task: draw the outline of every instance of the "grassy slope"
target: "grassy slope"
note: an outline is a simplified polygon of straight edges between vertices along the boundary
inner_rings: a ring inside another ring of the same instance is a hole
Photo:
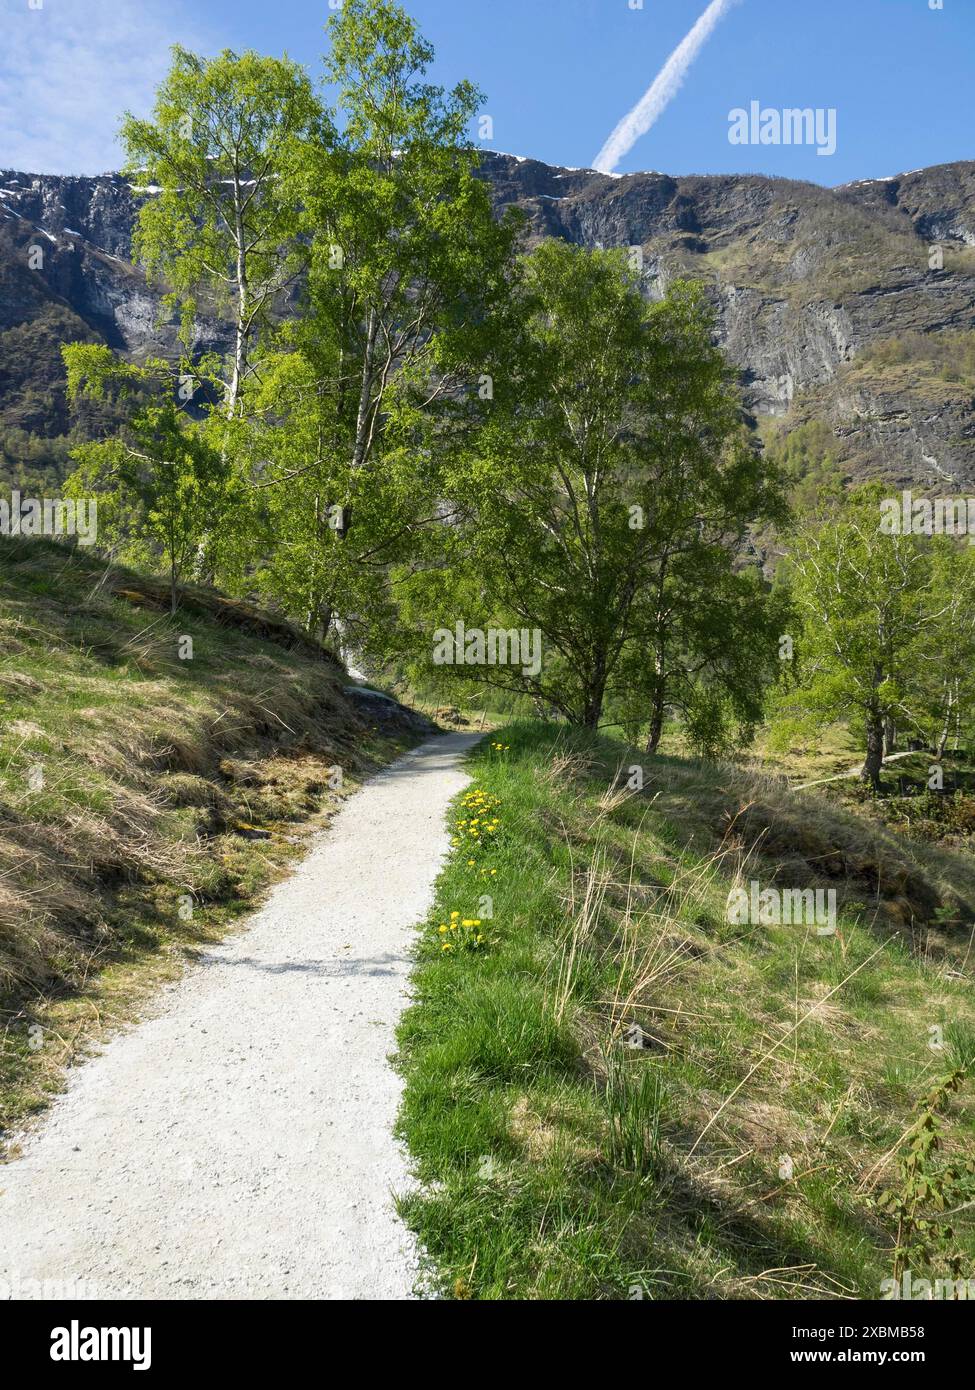
[[[177,973],[186,954],[215,938],[299,852],[302,838],[369,769],[396,752],[399,745],[365,726],[344,695],[341,669],[284,627],[202,591],[190,591],[176,620],[154,602],[161,587],[133,572],[111,571],[81,551],[70,553],[45,541],[0,541],[0,1131],[36,1110],[59,1080],[64,1062],[106,1024],[127,1016],[142,990]],[[178,642],[193,637],[193,660],[179,660]],[[343,770],[342,790],[330,789],[335,765]]]
[[[430,1254],[435,1281],[459,1298],[876,1297],[891,1265],[892,1225],[867,1200],[891,1177],[892,1157],[921,1095],[949,1066],[951,1051],[932,1051],[931,1025],[973,1025],[968,953],[975,875],[970,857],[908,841],[811,793],[791,794],[782,780],[673,758],[649,759],[615,743],[525,722],[500,731],[474,754],[475,787],[497,801],[498,828],[472,841],[470,801],[457,809],[457,844],[420,943],[414,1000],[399,1035],[407,1087],[400,1124],[427,1187],[402,1207]],[[834,938],[800,927],[737,927],[726,923],[727,889],[739,874],[788,886],[827,885],[838,889],[842,921]],[[948,1111],[948,1151],[971,1150],[975,1109],[967,1087]],[[647,768],[642,794],[607,793],[620,765]],[[968,1269],[975,1254],[975,1236],[961,1217],[955,1238]],[[645,1049],[622,1046],[624,1031],[637,1020],[647,1035]],[[927,930],[940,903],[955,923]],[[482,925],[445,934],[440,927],[466,918]],[[783,1155],[792,1160],[792,1179],[779,1177]]]

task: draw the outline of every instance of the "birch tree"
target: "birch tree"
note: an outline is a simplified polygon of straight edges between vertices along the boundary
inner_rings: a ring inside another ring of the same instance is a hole
[[[674,286],[662,302],[648,305],[624,252],[594,252],[554,241],[544,243],[521,264],[515,323],[497,347],[501,373],[490,419],[450,479],[447,494],[458,504],[465,555],[454,538],[450,574],[435,568],[412,578],[410,610],[440,628],[463,616],[469,625],[540,629],[546,654],[542,672],[531,675],[516,666],[485,668],[481,680],[531,697],[579,725],[598,727],[608,695],[612,706],[640,704],[651,725],[669,703],[689,709],[688,688],[677,676],[707,669],[717,688],[729,673],[720,660],[721,642],[733,640],[716,616],[736,586],[733,567],[749,523],[774,510],[777,494],[773,477],[743,440],[736,398],[700,293],[687,285]],[[735,612],[739,625],[759,619],[763,598],[759,588],[740,595]],[[765,663],[737,670],[760,700]]]
[[[404,9],[385,0],[348,0],[329,22],[330,50],[325,60],[325,80],[336,88],[343,133],[330,148],[320,147],[310,163],[305,202],[313,246],[309,283],[309,318],[320,341],[326,332],[337,345],[334,424],[353,470],[367,468],[381,447],[389,412],[408,406],[427,411],[470,383],[489,338],[488,314],[504,293],[512,240],[511,224],[494,221],[487,184],[476,176],[477,158],[469,127],[483,97],[471,83],[462,80],[449,92],[424,80],[435,53]]]
[[[302,165],[302,227],[310,254],[297,317],[278,334],[257,402],[259,421],[253,440],[254,486],[264,497],[258,504],[271,532],[263,538],[260,574],[282,602],[321,636],[338,627],[357,645],[379,638],[390,622],[386,576],[390,564],[408,562],[423,528],[439,521],[445,462],[487,405],[479,388],[489,374],[496,316],[506,303],[515,230],[512,218],[495,220],[487,185],[479,178],[469,125],[481,97],[466,81],[447,91],[425,80],[434,53],[403,9],[384,0],[349,0],[330,20],[325,76],[337,94],[331,140],[318,143]]]
[[[846,717],[866,748],[861,778],[879,791],[887,731],[892,725],[932,747],[943,746],[944,725],[951,727],[954,701],[971,690],[966,667],[972,650],[967,605],[971,592],[971,559],[949,539],[880,531],[883,485],[874,482],[839,498],[825,500],[815,516],[801,528],[788,550],[791,593],[802,622],[796,689],[787,700],[819,725]]]
[[[201,426],[189,418],[178,402],[170,364],[154,358],[139,366],[124,362],[102,344],[70,344],[63,348],[70,398],[102,399],[108,394],[127,399],[126,422],[114,437],[80,445],[72,454],[76,467],[64,486],[68,496],[97,496],[102,546],[115,548],[122,559],[155,568],[161,561],[169,575],[171,613],[179,607],[179,586],[191,569],[201,538],[218,521],[227,502],[227,463],[207,439]]]
[[[151,120],[125,117],[121,136],[127,152],[127,175],[144,195],[133,239],[133,252],[151,275],[160,277],[168,288],[168,301],[181,309],[184,345],[192,350],[196,313],[230,311],[233,341],[226,362],[215,366],[212,373],[220,388],[228,420],[242,412],[242,396],[254,369],[255,339],[280,307],[300,268],[298,172],[311,142],[329,139],[321,106],[306,73],[292,61],[227,50],[209,60],[175,45],[171,69],[158,90]]]

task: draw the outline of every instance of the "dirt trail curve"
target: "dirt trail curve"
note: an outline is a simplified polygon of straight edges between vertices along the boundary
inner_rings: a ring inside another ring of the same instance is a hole
[[[409,1237],[392,1209],[391,1192],[407,1186],[407,1165],[391,1134],[401,1088],[387,1060],[405,998],[413,926],[429,909],[434,881],[448,844],[444,813],[448,802],[469,780],[461,757],[479,736],[454,733],[428,742],[397,761],[350,798],[304,860],[242,929],[162,994],[157,1015],[113,1039],[98,1056],[78,1068],[41,1129],[24,1143],[24,1156],[0,1168],[0,1282],[15,1290],[29,1280],[84,1281],[89,1297],[189,1298],[409,1298],[417,1264]]]

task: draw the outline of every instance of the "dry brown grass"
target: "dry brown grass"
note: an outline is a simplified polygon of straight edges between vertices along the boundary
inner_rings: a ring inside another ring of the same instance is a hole
[[[47,544],[4,543],[0,578],[0,1105],[0,1117],[23,1112],[25,1077],[65,1050],[53,1045],[36,1058],[27,1054],[26,1030],[43,1019],[47,1037],[74,1036],[77,1008],[86,1020],[103,981],[208,938],[259,894],[297,851],[309,825],[319,824],[343,793],[329,788],[331,769],[341,767],[346,790],[399,745],[368,729],[346,696],[338,664],[278,620],[204,591],[192,591],[175,621],[132,596],[152,597],[153,583]],[[194,660],[178,660],[176,639],[184,633],[194,637]],[[179,916],[185,901],[193,903],[192,921]]]

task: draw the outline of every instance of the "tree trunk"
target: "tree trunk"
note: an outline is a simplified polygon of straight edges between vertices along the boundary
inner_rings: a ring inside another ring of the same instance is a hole
[[[665,566],[661,572],[658,600],[658,630],[654,654],[654,663],[656,680],[651,707],[651,718],[645,751],[649,754],[656,753],[662,734],[666,700],[667,679],[665,673],[666,631],[663,618],[663,610],[664,598],[663,587],[666,571]]]
[[[585,694],[585,703],[582,720],[584,727],[594,730],[598,728],[600,721],[605,693],[606,678],[605,663],[604,659],[600,657],[588,683]]]
[[[654,694],[652,705],[650,726],[647,738],[645,751],[650,754],[656,753],[661,739],[664,719],[665,703],[665,687],[661,682]]]
[[[867,728],[867,746],[866,757],[860,775],[862,781],[869,782],[874,791],[880,791],[880,771],[883,765],[884,749],[884,722],[881,717],[874,715],[868,717]]]
[[[353,469],[359,469],[365,460],[368,431],[367,427],[372,393],[375,348],[378,332],[378,316],[374,308],[369,314],[359,401],[357,410],[356,433],[352,463]]]
[[[935,760],[940,762],[946,750],[951,727],[954,702],[954,689],[950,687],[947,691],[942,726],[935,751]]]
[[[233,368],[226,401],[227,418],[232,420],[237,413],[238,400],[246,368],[249,296],[248,269],[246,255],[246,234],[243,222],[240,188],[235,174],[235,226],[237,299],[235,321],[235,335]]]

